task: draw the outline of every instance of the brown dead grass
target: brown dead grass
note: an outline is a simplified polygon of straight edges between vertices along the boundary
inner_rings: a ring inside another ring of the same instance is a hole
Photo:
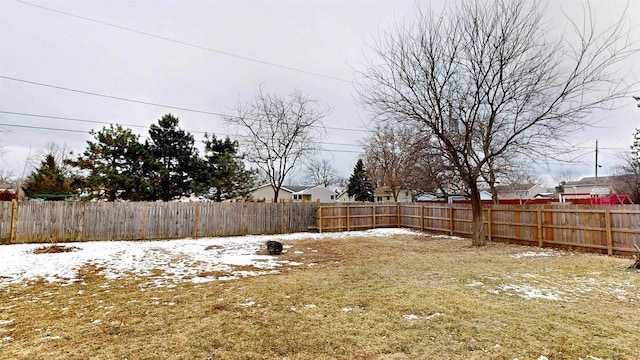
[[[35,254],[48,254],[57,253],[70,252],[82,250],[80,248],[71,246],[55,245],[56,244],[53,245],[49,245],[37,248],[33,250],[34,255]]]
[[[292,247],[279,257],[304,264],[282,268],[280,274],[201,284],[182,283],[173,288],[146,286],[144,280],[87,281],[66,286],[39,282],[0,289],[0,359],[97,359],[432,359],[537,359],[543,355],[550,359],[587,359],[591,356],[604,359],[640,359],[640,272],[626,270],[630,260],[594,255],[550,252],[555,256],[517,258],[512,255],[539,249],[500,244],[475,249],[466,241],[407,236],[388,238],[284,242]],[[543,297],[527,299],[525,295],[537,292]],[[99,268],[88,268],[87,273],[99,273]]]

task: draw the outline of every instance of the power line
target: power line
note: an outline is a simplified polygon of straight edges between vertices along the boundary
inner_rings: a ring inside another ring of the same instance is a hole
[[[86,134],[89,132],[85,131],[59,128],[45,127],[36,126],[22,125],[12,124],[0,123],[0,126],[15,127],[20,128],[35,129],[53,131],[60,131],[67,132],[82,133]]]
[[[138,100],[110,95],[103,94],[82,90],[75,89],[28,80],[15,78],[2,75],[0,75],[0,78],[8,80],[46,87],[72,92],[101,97],[113,99],[123,101],[148,105],[167,108],[192,112],[210,115],[225,116],[224,114],[207,111],[200,110],[181,107]]]
[[[332,76],[306,70],[278,64],[271,62],[231,53],[180,40],[170,38],[122,26],[87,17],[66,12],[43,6],[34,4],[19,0],[18,3],[38,8],[79,19],[126,31],[132,32],[137,34],[186,46],[215,53],[265,65],[314,76],[347,83],[352,83],[352,81]]]
[[[208,111],[163,104],[138,100],[134,99],[104,94],[83,90],[76,89],[55,85],[23,79],[2,75],[0,75],[0,79],[2,79],[19,82],[45,87],[88,95],[102,97],[117,100],[153,106],[179,110],[223,117],[228,116],[224,114]],[[369,130],[355,129],[335,127],[328,127],[324,126],[323,128],[333,130],[359,132],[372,132]]]
[[[37,114],[19,112],[9,111],[0,110],[0,114],[6,114],[41,118],[61,120],[64,121],[69,121],[105,125],[112,125],[116,124],[128,127],[144,128],[148,128],[148,126],[130,124],[118,123],[102,121],[83,119],[65,117]],[[339,143],[329,142],[319,142],[320,144],[329,145],[347,146],[356,147],[361,147],[360,145],[354,144]],[[226,133],[211,133],[214,135],[230,137],[249,137],[245,135],[233,135]],[[186,131],[190,133],[205,134],[209,132],[203,131],[199,131],[184,129]]]
[[[68,132],[88,134],[90,132],[86,131],[78,130],[61,128],[45,127],[38,126],[20,125],[14,124],[0,123],[0,126],[14,127],[19,128],[33,129],[42,130],[53,131]],[[325,149],[323,148],[318,150],[322,152],[341,153],[352,153],[359,154],[359,151],[346,150],[332,149]],[[144,137],[146,136],[141,136]],[[202,142],[204,141],[199,141]]]

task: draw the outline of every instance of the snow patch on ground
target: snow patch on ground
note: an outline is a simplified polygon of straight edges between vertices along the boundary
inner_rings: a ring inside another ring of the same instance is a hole
[[[519,259],[522,258],[534,258],[553,257],[560,256],[560,253],[556,251],[529,251],[520,253],[514,254],[512,254],[511,257]]]
[[[161,287],[170,287],[179,282],[199,283],[220,280],[230,280],[244,277],[278,273],[278,268],[289,266],[300,266],[300,263],[281,260],[276,256],[258,255],[257,252],[264,249],[267,240],[290,241],[305,239],[339,240],[357,237],[382,237],[398,235],[423,235],[423,234],[405,229],[384,229],[331,233],[298,233],[274,235],[253,235],[234,237],[149,241],[112,241],[77,243],[69,243],[64,245],[78,247],[78,251],[47,254],[33,254],[34,249],[44,246],[40,244],[0,245],[0,287],[40,279],[67,284],[79,281],[79,270],[87,266],[95,266],[99,273],[109,280],[123,278],[150,278],[149,284]],[[255,270],[233,271],[234,266],[252,266]],[[227,276],[219,275],[228,272]]]
[[[557,301],[563,300],[567,301],[556,294],[555,294],[547,290],[543,290],[527,285],[506,285],[501,288],[502,291],[507,292],[511,291],[515,292],[527,300],[536,299],[541,299]]]

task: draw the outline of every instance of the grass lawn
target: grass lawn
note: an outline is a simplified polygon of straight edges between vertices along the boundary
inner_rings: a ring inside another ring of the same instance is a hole
[[[131,278],[108,280],[101,275],[99,265],[84,266],[79,281],[70,285],[40,281],[0,287],[0,359],[439,359],[640,359],[640,272],[625,269],[632,260],[492,243],[482,248],[471,247],[470,241],[407,235],[389,237],[372,237],[343,240],[306,240],[284,241],[289,247],[283,257],[300,264],[283,267],[280,273],[204,283],[181,282],[171,286],[156,287],[149,279]]]

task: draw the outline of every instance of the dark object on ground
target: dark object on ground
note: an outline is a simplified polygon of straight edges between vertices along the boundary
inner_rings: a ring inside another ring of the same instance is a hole
[[[640,248],[636,245],[634,243],[634,246],[637,252],[636,255],[635,263],[628,267],[630,268],[627,269],[640,269]]]
[[[53,244],[55,245],[50,245],[37,248],[33,250],[34,255],[35,254],[47,254],[56,253],[71,252],[81,250],[80,248],[71,246],[65,246],[57,245]]]
[[[279,255],[282,253],[283,247],[282,243],[275,241],[267,241],[267,249],[269,254],[272,255]]]

